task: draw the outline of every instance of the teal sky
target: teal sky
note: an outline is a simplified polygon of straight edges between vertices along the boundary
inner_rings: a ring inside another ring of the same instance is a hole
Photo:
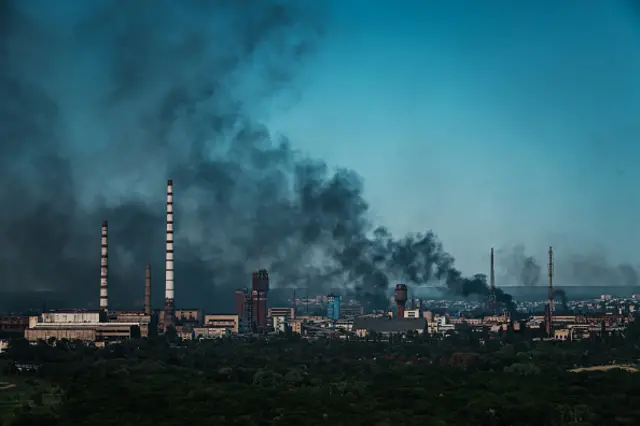
[[[129,208],[148,202],[142,212],[162,222],[164,181],[173,171],[198,166],[193,153],[203,146],[202,158],[224,151],[233,123],[211,124],[236,108],[266,123],[272,132],[288,136],[294,149],[334,166],[353,169],[363,176],[374,223],[386,226],[396,235],[433,229],[465,275],[488,271],[489,248],[506,249],[520,244],[544,266],[548,246],[553,245],[558,259],[579,255],[598,255],[612,265],[629,263],[640,267],[637,244],[640,239],[640,9],[630,0],[482,0],[387,0],[315,0],[325,30],[312,54],[303,58],[299,72],[290,66],[285,39],[297,31],[286,24],[283,39],[244,20],[266,3],[256,2],[250,13],[231,2],[218,4],[205,13],[207,2],[128,2],[68,0],[13,2],[37,23],[17,23],[3,34],[13,61],[4,63],[33,91],[25,91],[20,119],[6,119],[21,134],[39,125],[47,131],[26,135],[42,144],[15,150],[11,167],[31,167],[33,194],[23,197],[22,209],[29,213],[46,196],[55,171],[34,168],[33,162],[46,142],[62,160],[62,185],[50,207],[54,230],[62,229],[57,208],[69,221],[75,264],[83,253],[88,278],[96,268],[94,228],[108,211],[113,241],[120,241],[112,269],[122,271],[121,282],[138,276],[141,258],[163,265],[162,225],[152,237],[128,232],[124,224],[141,231]],[[225,185],[224,174],[184,183],[181,198],[180,238],[187,239],[203,273],[192,280],[207,288],[214,270],[217,281],[235,285],[236,272],[229,266],[229,281],[220,277],[228,259],[217,252],[232,249],[234,238],[254,231],[257,221],[237,214],[263,208],[270,200],[252,196],[258,177],[241,160],[227,181],[238,182],[228,207],[213,201]],[[31,271],[30,259],[49,260],[49,252],[25,231],[20,253],[26,266],[14,269],[14,257],[5,262],[7,270]],[[287,72],[292,68],[294,76],[280,97],[272,98],[273,80],[260,74],[265,69]],[[45,95],[54,100],[53,124],[40,123],[36,114],[46,102]],[[69,281],[75,277],[50,278],[49,268],[36,277],[15,277],[14,282]],[[253,269],[265,262],[260,255],[234,255]],[[246,46],[262,41],[266,47],[245,54]],[[16,206],[8,214],[20,223],[22,214]],[[69,213],[62,194],[75,203]],[[593,282],[609,284],[610,280],[597,275]],[[59,263],[51,261],[51,271],[60,271]],[[269,66],[269,58],[282,66]],[[192,295],[203,291],[194,285]],[[48,140],[57,130],[59,139]]]
[[[272,129],[289,135],[296,146],[337,166],[353,167],[365,178],[367,197],[377,218],[397,233],[433,228],[464,272],[485,270],[489,248],[525,244],[529,253],[543,260],[548,246],[554,245],[558,257],[564,254],[603,254],[609,261],[638,263],[637,242],[639,238],[640,196],[640,20],[628,1],[596,1],[412,1],[389,2],[379,1],[334,1],[326,33],[316,56],[308,62],[296,86],[296,102],[270,113]]]

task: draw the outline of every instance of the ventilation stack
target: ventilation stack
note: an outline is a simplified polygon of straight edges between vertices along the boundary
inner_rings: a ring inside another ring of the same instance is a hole
[[[100,281],[100,309],[104,311],[108,311],[108,223],[105,219],[102,224],[101,235],[101,258]]]
[[[262,269],[252,274],[252,312],[253,322],[257,330],[264,330],[267,325],[267,298],[269,290],[269,279],[267,270]]]
[[[405,310],[406,303],[408,296],[408,287],[404,284],[397,284],[395,290],[395,299],[397,307],[397,319],[403,319]]]
[[[494,254],[494,250],[495,249],[491,248],[490,255],[490,286],[488,298],[488,306],[489,310],[493,315],[497,314],[497,305],[495,283],[495,277]]]
[[[173,225],[173,181],[168,179],[167,186],[166,224],[166,242],[165,291],[165,295],[164,318],[163,320],[165,332],[171,326],[175,326],[175,322],[174,315],[175,311],[174,300],[174,241],[173,234],[174,230]]]
[[[148,263],[145,268],[145,283],[144,306],[144,311],[145,315],[151,315],[151,267]]]
[[[545,311],[545,329],[546,333],[549,338],[553,337],[552,332],[553,334],[552,326],[554,305],[553,294],[553,251],[552,247],[549,247],[548,256],[548,299]]]

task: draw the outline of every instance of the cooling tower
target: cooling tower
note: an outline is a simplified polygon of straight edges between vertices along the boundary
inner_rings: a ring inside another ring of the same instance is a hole
[[[175,308],[174,305],[174,259],[173,216],[173,181],[168,179],[167,186],[166,224],[166,246],[165,285],[164,331],[170,326],[175,326],[174,315]]]
[[[397,284],[395,290],[395,299],[397,307],[397,318],[400,319],[404,318],[404,314],[406,303],[408,296],[408,287],[404,284]]]
[[[100,280],[100,310],[108,310],[108,223],[106,220],[102,223],[101,236],[101,257]]]

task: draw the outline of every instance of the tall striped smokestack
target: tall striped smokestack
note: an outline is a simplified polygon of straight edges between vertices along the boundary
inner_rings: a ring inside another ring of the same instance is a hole
[[[105,219],[102,224],[101,235],[101,257],[100,280],[100,310],[108,310],[108,223]]]
[[[145,268],[145,290],[144,305],[144,309],[145,315],[151,315],[151,267],[148,263]]]
[[[164,321],[165,331],[168,326],[174,325],[173,317],[174,311],[174,259],[173,216],[173,181],[168,179],[167,186],[166,224],[166,246],[165,285],[165,314]]]

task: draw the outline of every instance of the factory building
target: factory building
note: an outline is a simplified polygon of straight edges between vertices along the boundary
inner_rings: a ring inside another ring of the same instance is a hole
[[[204,316],[204,324],[193,328],[193,333],[196,339],[201,339],[216,338],[221,337],[235,335],[249,331],[249,324],[244,321],[238,314],[209,314]]]
[[[331,319],[336,321],[341,318],[341,297],[332,293],[327,296],[327,316]]]
[[[11,333],[22,333],[28,327],[29,323],[29,315],[0,315],[0,332]]]
[[[252,311],[252,306],[251,293],[247,288],[243,288],[235,290],[235,312],[242,320],[248,324],[251,324],[253,320]]]
[[[404,310],[404,314],[403,318],[410,319],[418,319],[422,317],[422,314],[419,308],[418,309]]]
[[[30,317],[24,331],[26,339],[32,342],[53,338],[60,339],[79,339],[84,341],[105,342],[115,341],[125,338],[137,337],[139,329],[139,337],[147,337],[154,321],[151,306],[151,268],[149,264],[145,265],[144,282],[144,307],[140,310],[109,310],[108,287],[109,272],[108,267],[108,222],[104,220],[101,227],[100,276],[100,309],[96,311],[85,311],[81,310],[44,312],[39,316]],[[173,297],[173,196],[172,181],[169,179],[167,187],[166,248],[165,288],[165,305],[159,318],[163,328],[175,324],[175,311]],[[201,315],[198,310],[178,310],[178,317],[180,321],[199,323]]]
[[[295,308],[291,307],[292,308],[286,307],[275,307],[271,308],[268,308],[268,317],[272,322],[274,317],[282,317],[288,323],[289,323],[296,318],[295,312]]]
[[[423,319],[395,319],[393,320],[385,318],[356,318],[351,329],[360,337],[364,337],[372,333],[378,333],[384,336],[387,336],[395,334],[406,334],[409,332],[423,333],[427,328],[427,322]]]
[[[252,316],[255,327],[257,331],[265,330],[267,326],[267,317],[268,313],[267,308],[267,299],[270,285],[267,270],[262,269],[252,274]]]
[[[364,307],[361,305],[353,304],[355,305],[346,305],[342,304],[340,309],[341,311],[341,317],[347,318],[360,316],[364,314]]]
[[[59,340],[63,339],[74,340],[81,340],[87,342],[113,342],[132,337],[132,329],[137,325],[130,323],[120,323],[105,322],[101,323],[71,323],[61,324],[39,323],[34,327],[25,330],[25,338],[32,343],[42,340],[46,341],[52,338]]]

